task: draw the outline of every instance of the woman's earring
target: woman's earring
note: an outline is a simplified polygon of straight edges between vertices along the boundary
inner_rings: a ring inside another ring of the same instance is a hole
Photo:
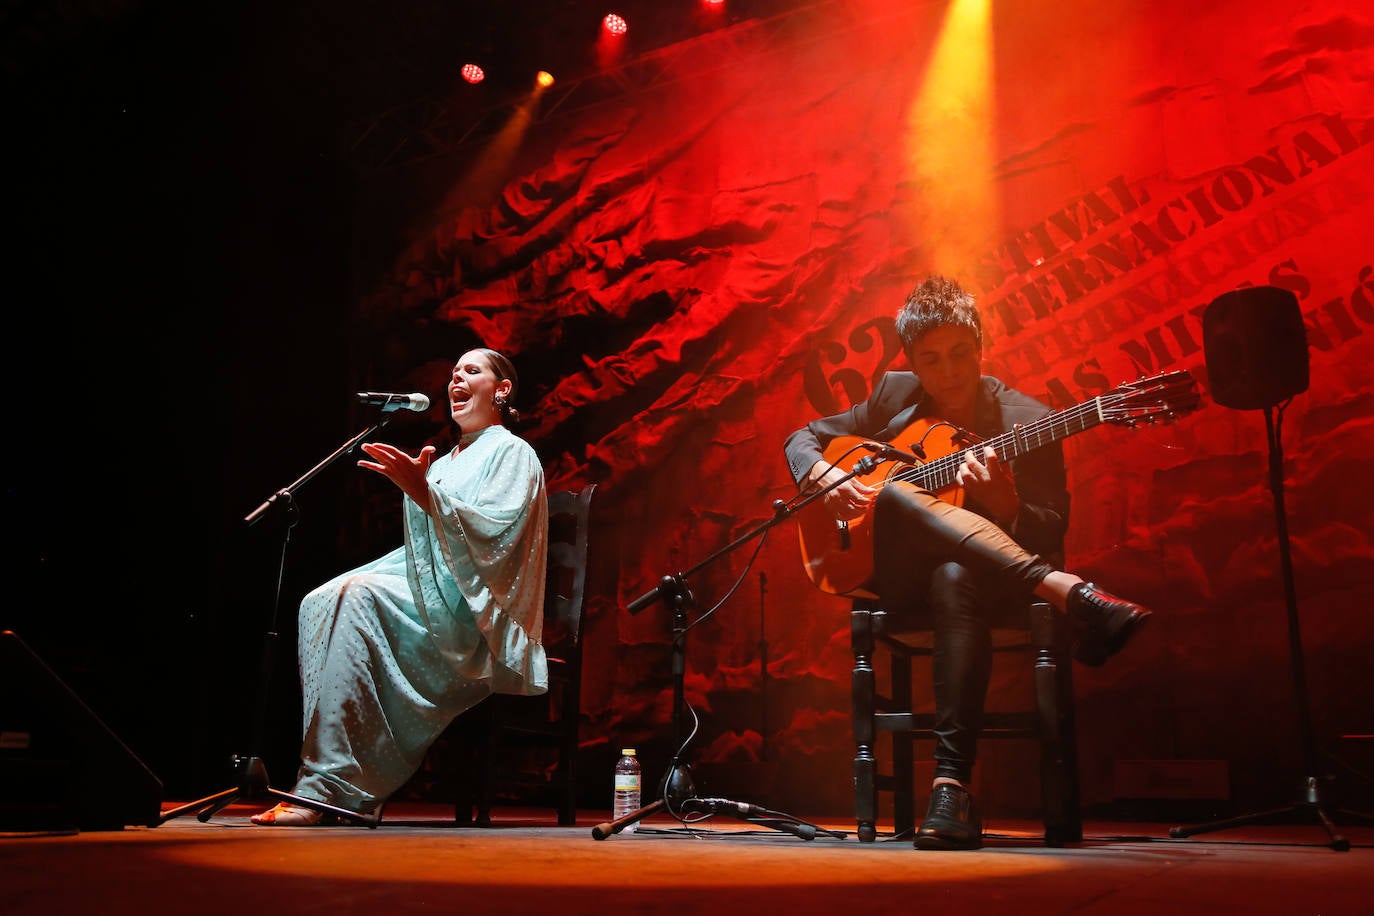
[[[494,397],[494,405],[499,409],[506,407],[506,399],[504,395],[499,394]]]

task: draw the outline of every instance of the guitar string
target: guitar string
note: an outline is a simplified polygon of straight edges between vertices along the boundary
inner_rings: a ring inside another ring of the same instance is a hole
[[[1027,425],[999,435],[981,444],[995,448],[999,458],[1006,459],[1004,446],[1034,439],[1036,443],[1024,451],[1029,451],[1047,444],[1040,441],[1041,434],[1047,430],[1052,436],[1056,426],[1062,426],[1067,436],[1072,423],[1078,422],[1078,433],[1104,422],[1103,414],[1116,409],[1121,401],[1140,400],[1147,391],[1137,384],[1119,387],[1060,412],[1050,414]],[[929,490],[940,490],[953,484],[958,467],[962,464],[962,449],[918,466],[909,467],[873,485],[878,489],[893,481],[911,481]],[[1170,404],[1176,400],[1178,382],[1163,381],[1162,390],[1152,388],[1147,390],[1156,395],[1155,405]],[[1147,381],[1158,384],[1162,376]],[[1171,409],[1176,409],[1183,404],[1180,400]],[[1085,418],[1093,418],[1096,422],[1088,423]],[[936,484],[930,487],[925,481]]]
[[[1002,434],[980,443],[986,447],[993,447],[1000,458],[1006,459],[1005,445],[1035,439],[1034,449],[1046,444],[1038,440],[1047,430],[1052,436],[1055,426],[1062,426],[1067,432],[1075,420],[1080,426],[1079,431],[1084,431],[1097,423],[1087,424],[1083,417],[1092,417],[1109,407],[1114,392],[1110,392],[1058,413],[1049,415],[1020,428]],[[957,470],[962,464],[963,451],[959,450],[918,466],[909,467],[872,485],[879,489],[890,483],[899,481],[916,483],[924,489],[936,491],[953,484]]]
[[[987,447],[994,447],[999,458],[1006,459],[1005,445],[1035,440],[1035,444],[1023,451],[1030,451],[1047,444],[1039,439],[1047,430],[1053,442],[1068,435],[1071,426],[1077,421],[1079,433],[1106,421],[1102,415],[1119,407],[1119,402],[1141,399],[1146,392],[1141,387],[1144,382],[1162,386],[1149,390],[1156,395],[1155,406],[1176,401],[1179,383],[1168,381],[1163,375],[1116,388],[1103,394],[979,443]],[[921,465],[911,466],[869,486],[879,489],[894,481],[915,482],[924,489],[937,491],[953,484],[958,467],[962,465],[962,448]],[[857,445],[850,448],[830,465],[835,468],[849,455],[862,446]],[[1053,437],[1055,426],[1063,426],[1064,436]],[[1171,409],[1188,408],[1179,401]],[[1085,419],[1095,416],[1095,422],[1087,423]],[[1196,383],[1188,376],[1189,388]],[[930,487],[922,478],[937,484]]]

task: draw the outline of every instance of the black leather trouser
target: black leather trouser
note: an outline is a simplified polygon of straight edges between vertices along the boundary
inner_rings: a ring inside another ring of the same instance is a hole
[[[884,602],[899,618],[923,621],[933,628],[933,682],[936,720],[935,775],[966,782],[971,778],[992,665],[991,623],[1009,603],[1023,604],[1036,586],[1055,568],[1027,551],[988,519],[908,484],[890,484],[880,492],[874,511],[875,585]]]

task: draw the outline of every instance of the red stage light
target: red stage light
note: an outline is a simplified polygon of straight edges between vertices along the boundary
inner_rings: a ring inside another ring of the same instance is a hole
[[[471,84],[475,84],[481,82],[485,76],[484,72],[480,66],[472,63],[469,63],[462,66],[460,73],[464,79]]]
[[[697,11],[697,16],[700,22],[708,27],[712,27],[723,23],[726,5],[724,0],[699,0]]]
[[[603,20],[603,27],[605,31],[614,36],[622,36],[628,31],[628,25],[625,19],[616,13],[608,13]]]

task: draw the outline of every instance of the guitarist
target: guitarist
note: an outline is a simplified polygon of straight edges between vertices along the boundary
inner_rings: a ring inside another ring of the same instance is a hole
[[[960,430],[951,441],[963,452],[955,480],[963,505],[902,480],[871,487],[855,477],[831,490],[822,500],[837,520],[850,521],[873,513],[873,574],[863,588],[879,595],[894,613],[917,615],[934,628],[933,678],[937,720],[936,770],[927,814],[916,835],[917,849],[972,849],[981,846],[982,823],[969,789],[992,664],[990,627],[999,606],[1038,596],[1074,618],[1077,638],[1073,656],[1083,664],[1098,665],[1120,650],[1151,614],[1145,607],[1118,598],[1055,565],[1063,553],[1069,506],[1062,449],[1058,442],[1028,452],[1010,462],[999,460],[993,449],[975,443],[1047,416],[1049,407],[981,373],[982,329],[974,299],[953,280],[934,275],[917,286],[896,315],[896,328],[913,371],[885,372],[868,399],[843,413],[811,422],[787,437],[785,452],[793,479],[804,488],[824,487],[848,473],[825,459],[824,446],[836,437],[850,436],[886,442],[914,425]]]

